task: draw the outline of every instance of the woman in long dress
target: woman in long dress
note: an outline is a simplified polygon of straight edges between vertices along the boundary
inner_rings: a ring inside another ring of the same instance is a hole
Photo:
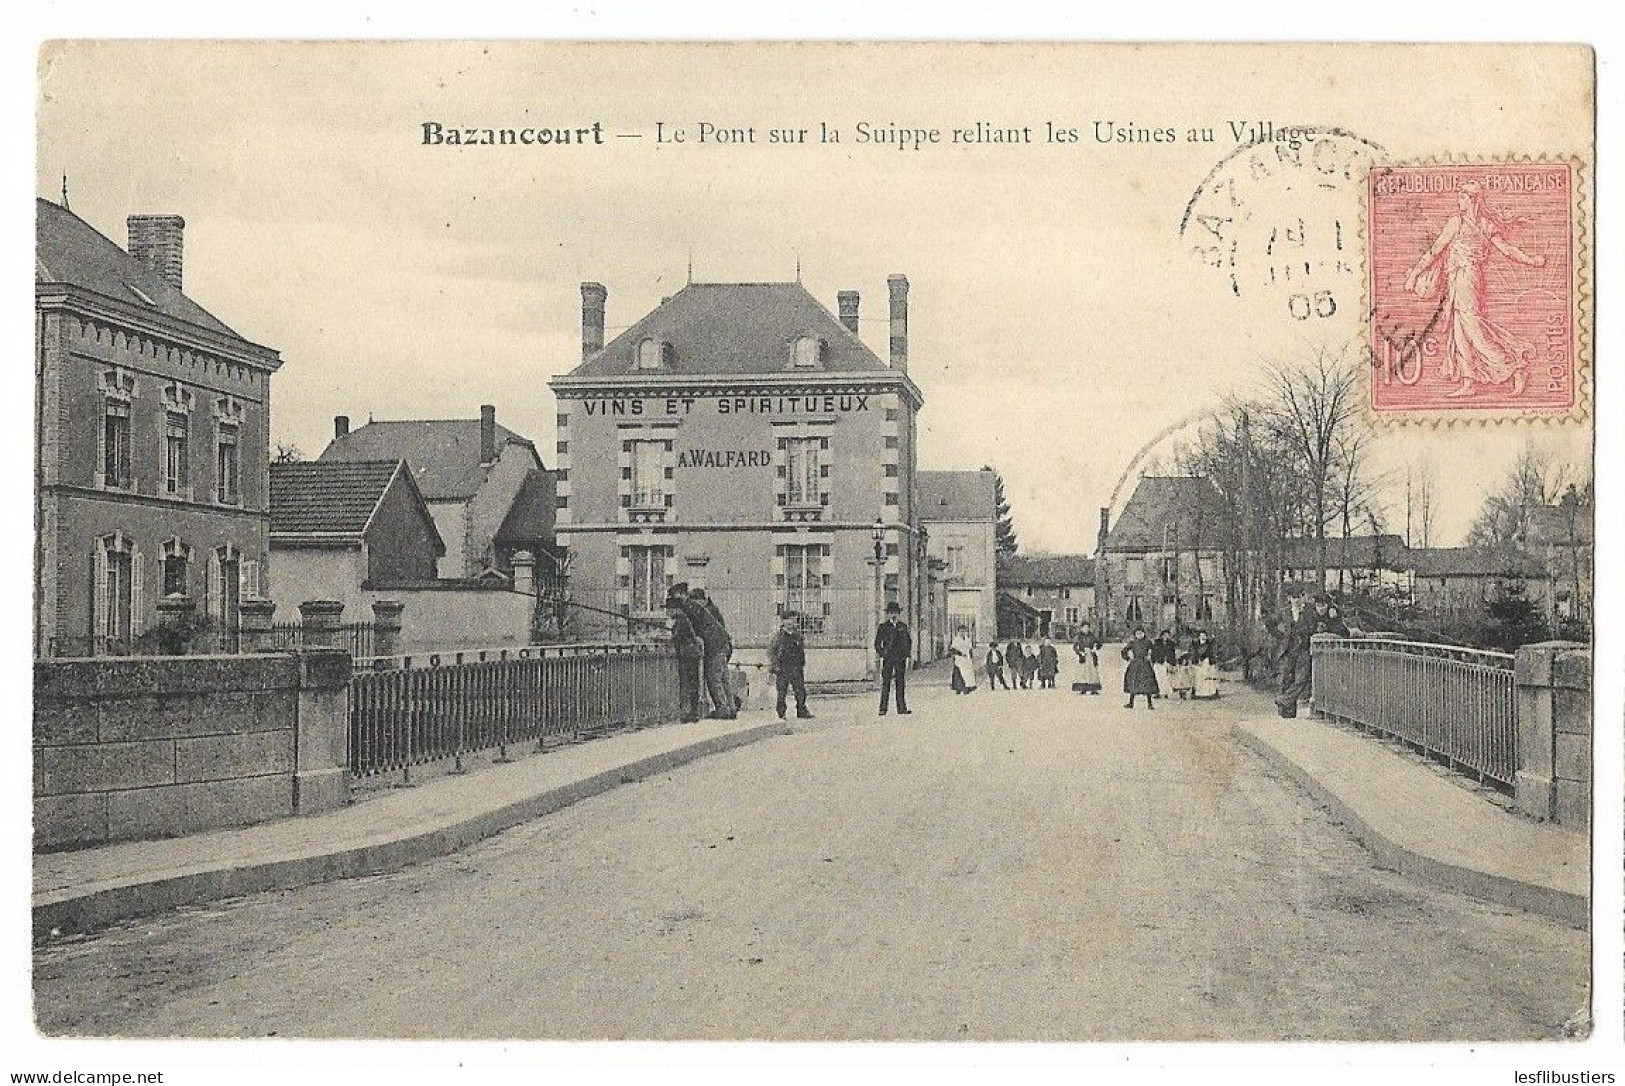
[[[1146,707],[1154,710],[1154,699],[1161,693],[1151,661],[1152,643],[1147,638],[1143,627],[1135,627],[1130,641],[1125,644],[1121,651],[1122,658],[1129,663],[1124,674],[1124,691],[1130,697],[1125,707],[1133,709],[1136,696],[1145,695]]]
[[[956,631],[950,646],[953,668],[951,685],[956,694],[972,692],[976,686],[974,645],[969,632],[962,627]]]
[[[1160,697],[1172,689],[1172,674],[1176,651],[1174,641],[1170,631],[1164,628],[1150,643],[1149,656],[1158,688],[1157,696]]]
[[[1193,640],[1188,630],[1182,630],[1173,648],[1174,658],[1171,667],[1171,687],[1181,700],[1186,700],[1193,696],[1194,684],[1194,669],[1191,654]]]
[[[1200,699],[1215,699],[1218,695],[1218,687],[1215,644],[1204,629],[1198,632],[1191,651],[1194,685],[1193,697]]]
[[[1481,184],[1470,180],[1461,185],[1458,195],[1458,213],[1451,216],[1430,248],[1405,275],[1404,288],[1423,298],[1431,296],[1439,285],[1442,264],[1444,292],[1441,310],[1441,328],[1446,344],[1440,372],[1442,377],[1462,383],[1446,395],[1453,398],[1471,395],[1475,382],[1502,385],[1511,379],[1513,395],[1521,395],[1526,384],[1528,362],[1536,355],[1536,347],[1487,318],[1485,268],[1492,249],[1518,264],[1533,267],[1544,267],[1545,256],[1527,254],[1503,237],[1505,222],[1484,202]]]
[[[1079,664],[1078,669],[1079,681],[1074,684],[1074,689],[1083,694],[1099,695],[1102,689],[1097,648],[1091,644],[1078,652]]]

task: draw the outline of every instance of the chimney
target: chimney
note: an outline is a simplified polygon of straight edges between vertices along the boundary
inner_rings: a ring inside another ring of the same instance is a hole
[[[496,426],[494,405],[482,405],[480,409],[480,464],[488,465],[496,461]]]
[[[135,258],[155,271],[171,286],[177,290],[182,288],[184,218],[178,215],[132,215],[127,218],[128,252]]]
[[[909,284],[905,275],[893,274],[887,278],[890,300],[890,367],[906,373],[908,364],[908,298]]]
[[[1099,511],[1099,526],[1097,544],[1097,553],[1103,553],[1109,532],[1109,507],[1101,507]]]
[[[582,308],[582,359],[585,360],[604,347],[605,311],[608,290],[601,284],[594,282],[585,282],[581,284]]]
[[[845,290],[838,293],[839,318],[842,324],[856,336],[859,332],[859,312],[860,294],[854,290]]]
[[[334,417],[334,435],[335,439],[343,438],[349,433],[350,423],[348,416],[342,415],[338,415]]]

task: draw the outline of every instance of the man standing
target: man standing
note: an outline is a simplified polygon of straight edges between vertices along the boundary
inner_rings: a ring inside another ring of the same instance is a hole
[[[703,672],[705,687],[712,704],[711,717],[717,719],[735,719],[737,715],[737,704],[729,682],[728,665],[732,650],[732,643],[716,607],[705,596],[704,590],[697,588],[687,593],[683,609],[703,644]]]
[[[881,674],[880,715],[887,715],[890,691],[895,685],[897,710],[900,715],[910,714],[906,701],[906,674],[912,651],[911,629],[899,617],[901,610],[899,603],[891,602],[886,605],[886,619],[878,626],[874,643],[874,651],[880,660]]]
[[[676,585],[668,593],[665,606],[670,617],[673,646],[677,656],[680,721],[692,722],[700,719],[700,689],[703,654],[703,644],[685,611],[686,600]]]
[[[785,719],[787,707],[786,690],[793,690],[797,719],[811,719],[814,715],[807,708],[804,674],[805,664],[805,646],[798,615],[791,611],[783,616],[780,628],[775,634],[769,646],[769,669],[775,678],[777,695],[776,710],[779,720]]]
[[[1299,702],[1308,699],[1312,691],[1312,639],[1317,632],[1327,632],[1330,598],[1323,594],[1317,594],[1307,603],[1300,597],[1289,597],[1278,623],[1281,639],[1278,651],[1279,673],[1279,691],[1276,699],[1279,715],[1284,718],[1296,718]]]

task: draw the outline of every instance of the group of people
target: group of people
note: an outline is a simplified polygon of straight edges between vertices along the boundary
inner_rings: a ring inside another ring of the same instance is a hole
[[[729,680],[729,667],[733,646],[722,612],[701,587],[690,588],[685,582],[669,586],[665,606],[669,617],[672,641],[678,662],[679,694],[679,718],[687,723],[700,719],[702,691],[709,706],[708,716],[715,719],[735,719],[740,705]]]
[[[1026,689],[1034,687],[1054,689],[1059,669],[1059,653],[1049,637],[1036,642],[1024,642],[1019,639],[1011,639],[1002,647],[996,642],[989,645],[981,663],[990,690],[999,689]],[[956,692],[961,691],[957,665],[960,655],[955,647],[956,672],[955,679]],[[966,666],[970,689],[974,689],[974,666]],[[968,661],[971,650],[968,635],[961,631],[965,638],[964,656]],[[956,635],[955,646],[960,641]]]
[[[1299,702],[1308,699],[1312,689],[1312,669],[1311,646],[1315,634],[1330,634],[1342,637],[1350,636],[1350,630],[1328,593],[1316,593],[1306,600],[1302,595],[1289,593],[1283,601],[1281,610],[1268,625],[1277,639],[1276,654],[1278,689],[1276,701],[1279,715],[1288,719],[1296,716]]]
[[[1136,626],[1120,652],[1127,665],[1124,675],[1124,691],[1128,696],[1127,708],[1134,708],[1137,698],[1144,696],[1147,709],[1154,709],[1156,699],[1173,693],[1183,700],[1210,699],[1218,697],[1218,684],[1216,646],[1205,630],[1181,630],[1178,635],[1165,627],[1155,639],[1149,637],[1144,627]]]

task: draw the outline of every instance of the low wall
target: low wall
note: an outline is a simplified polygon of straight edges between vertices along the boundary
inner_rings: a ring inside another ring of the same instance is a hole
[[[1592,771],[1592,742],[1591,649],[1569,642],[1551,642],[1526,646],[1518,650],[1515,671],[1519,757],[1515,794],[1518,807],[1530,815],[1583,829],[1589,825]]]
[[[522,646],[532,643],[531,624],[534,598],[504,589],[471,588],[450,581],[443,588],[420,585],[371,590],[365,595],[368,608],[374,600],[393,600],[404,604],[398,654],[414,655],[456,648]],[[370,611],[364,615],[346,616],[349,621],[369,621]]]
[[[44,660],[35,662],[33,755],[34,839],[36,850],[176,835],[331,809],[349,800],[346,752],[350,658],[346,652],[313,651],[292,655]]]

